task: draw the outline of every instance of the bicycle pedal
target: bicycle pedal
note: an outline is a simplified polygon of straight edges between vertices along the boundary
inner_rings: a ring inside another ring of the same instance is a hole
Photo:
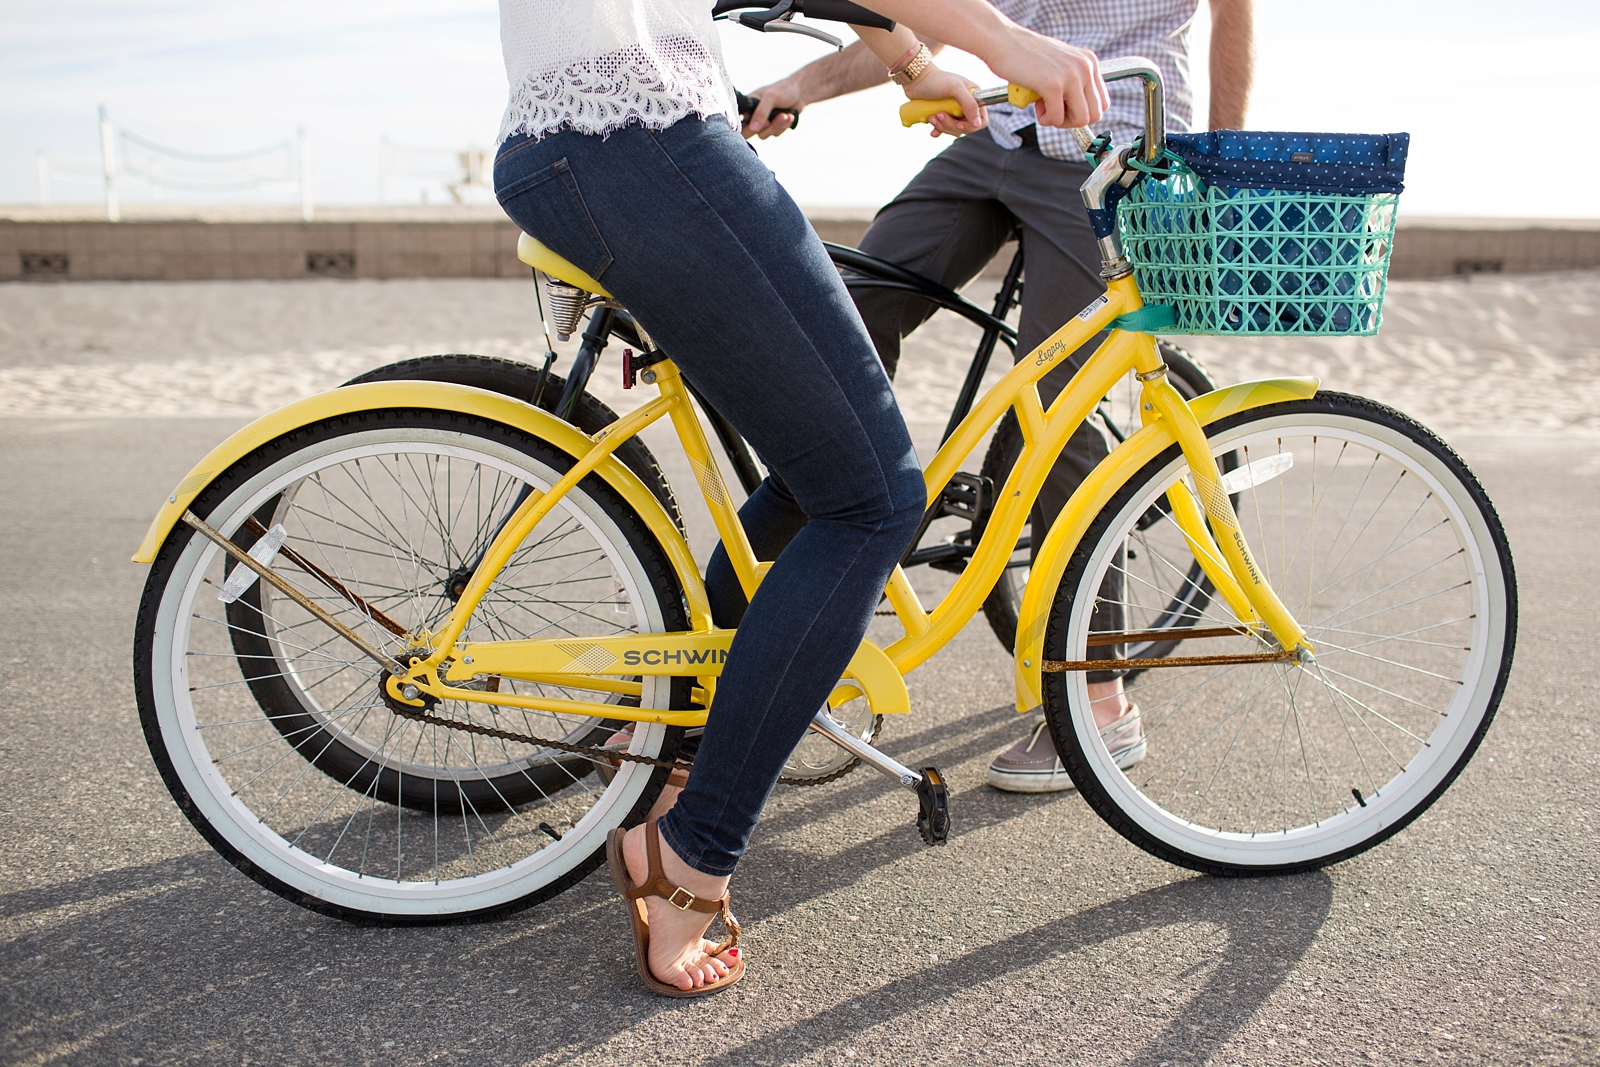
[[[927,845],[943,845],[947,843],[950,830],[950,820],[947,787],[940,771],[933,767],[921,768],[922,778],[917,787],[919,802],[919,813],[917,819],[917,829]]]

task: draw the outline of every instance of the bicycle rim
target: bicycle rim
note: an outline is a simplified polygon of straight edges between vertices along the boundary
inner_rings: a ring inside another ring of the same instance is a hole
[[[1124,726],[1110,746],[1089,720],[1083,674],[1049,675],[1046,702],[1058,743],[1086,798],[1122,833],[1157,855],[1204,871],[1239,873],[1307,869],[1356,853],[1394,833],[1434,801],[1471,755],[1491,718],[1508,672],[1515,624],[1514,580],[1499,521],[1465,466],[1443,444],[1400,414],[1355,398],[1326,393],[1313,400],[1240,415],[1208,431],[1214,452],[1233,450],[1257,482],[1236,497],[1241,527],[1267,579],[1307,631],[1316,662],[1218,665],[1147,670],[1126,685],[1141,714],[1144,759],[1121,772],[1133,742]],[[1135,477],[1096,521],[1068,572],[1046,635],[1050,658],[1086,659],[1094,591],[1152,506],[1188,469],[1174,448]],[[1187,573],[1195,557],[1169,515],[1140,534],[1141,549],[1169,575]],[[1134,631],[1155,622],[1170,592],[1130,568],[1124,573],[1123,626]],[[1184,641],[1180,656],[1264,652],[1270,644],[1253,636]],[[1240,624],[1219,597],[1190,623],[1209,628]]]
[[[240,627],[216,596],[233,564],[214,544],[189,538],[159,588],[148,654],[151,743],[181,802],[215,845],[259,880],[311,906],[352,917],[434,920],[487,913],[539,899],[592,868],[607,833],[646,801],[653,768],[626,762],[608,783],[592,773],[594,764],[543,747],[481,737],[392,715],[378,695],[379,669],[298,606],[278,596],[259,597],[260,626],[252,635],[272,648],[271,671],[293,696],[292,707],[259,701],[262,661],[240,654],[231,636]],[[325,433],[275,458],[240,463],[232,490],[200,513],[230,535],[264,510],[287,532],[287,545],[413,633],[439,628],[451,608],[450,577],[477,558],[527,486],[542,491],[558,480],[565,459],[541,443],[462,415],[422,420],[460,424],[460,430],[404,427]],[[591,477],[561,500],[500,573],[468,625],[465,640],[579,636],[667,629],[676,594],[642,555],[636,516]],[[444,701],[433,714],[543,738],[602,740],[611,723],[588,717]],[[325,608],[388,652],[398,651],[401,640],[282,557],[274,565]],[[657,755],[678,732],[651,725],[634,731],[629,751]],[[646,678],[641,701],[648,707],[671,707],[672,680]],[[595,699],[597,695],[499,678],[500,690]],[[306,718],[285,729],[284,715]]]

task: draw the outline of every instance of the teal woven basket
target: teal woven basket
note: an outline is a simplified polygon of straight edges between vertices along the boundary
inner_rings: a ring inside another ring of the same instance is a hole
[[[1176,168],[1163,180],[1151,176],[1138,183],[1118,205],[1118,229],[1146,305],[1172,305],[1177,322],[1161,332],[1196,334],[1279,335],[1368,335],[1378,331],[1391,253],[1406,136],[1223,133],[1171,136]]]

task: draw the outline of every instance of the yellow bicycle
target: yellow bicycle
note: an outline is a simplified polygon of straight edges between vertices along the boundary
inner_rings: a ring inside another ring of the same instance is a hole
[[[942,775],[901,765],[871,745],[878,717],[909,711],[905,678],[970,621],[1009,564],[1038,490],[1068,437],[1121,382],[1136,382],[1140,423],[1081,486],[1034,551],[1019,609],[1014,667],[1017,710],[1044,709],[1059,753],[1087,801],[1128,840],[1179,865],[1227,875],[1300,871],[1336,861],[1383,841],[1428,807],[1469,760],[1494,714],[1510,667],[1516,620],[1515,579],[1502,526],[1470,470],[1444,443],[1401,413],[1297,377],[1237,384],[1185,401],[1169,382],[1152,333],[1210,306],[1237,332],[1375,330],[1393,202],[1354,197],[1312,235],[1328,196],[1250,197],[1179,167],[1163,142],[1160,79],[1147,62],[1108,63],[1105,76],[1143,79],[1146,134],[1128,149],[1083,139],[1099,162],[1081,195],[1101,227],[1106,291],[1012,369],[976,403],[925,469],[933,506],[996,424],[1012,411],[1025,443],[984,509],[981,535],[948,595],[926,606],[898,569],[884,592],[903,634],[883,647],[866,640],[813,725],[817,739],[918,793],[920,829],[935,844],[950,833]],[[684,734],[703,726],[733,631],[714,628],[701,576],[677,522],[617,450],[654,422],[669,418],[747,595],[770,566],[754,556],[684,380],[642,329],[627,370],[657,395],[593,434],[502,394],[434,382],[376,382],[315,395],[258,420],[214,448],[170,494],[134,558],[151,566],[136,626],[135,676],[142,726],[168,787],[194,825],[233,864],[273,891],[318,911],[366,921],[435,922],[502,915],[556,895],[600,864],[607,831],[641,819],[665,782]],[[1171,305],[1146,304],[1138,274],[1156,278],[1138,254],[1162,220],[1222,227],[1267,211],[1272,256],[1295,258],[1261,297],[1254,274],[1192,286]],[[602,285],[524,236],[521,256],[548,276],[567,332],[589,308],[616,305]],[[1140,729],[1103,738],[1088,708],[1087,670],[1124,672]],[[1057,362],[1103,330],[1110,334],[1047,410],[1035,385]],[[1367,281],[1347,292],[1337,270],[1353,241]],[[1200,581],[1207,589],[1174,617],[1173,588]],[[1152,646],[1182,654],[1128,656]]]

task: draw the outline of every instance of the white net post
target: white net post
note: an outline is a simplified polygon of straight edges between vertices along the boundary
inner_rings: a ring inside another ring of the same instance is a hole
[[[38,201],[40,205],[48,205],[51,201],[50,176],[50,165],[48,156],[41,150],[37,154],[38,194]]]
[[[312,195],[308,140],[305,129],[302,125],[297,128],[297,158],[301,205],[301,217],[304,222],[312,222],[314,217],[314,209]]]
[[[115,135],[105,105],[100,105],[99,110],[102,162],[105,196],[106,212],[108,220],[114,222],[120,221],[120,208],[118,199],[116,150]]]

